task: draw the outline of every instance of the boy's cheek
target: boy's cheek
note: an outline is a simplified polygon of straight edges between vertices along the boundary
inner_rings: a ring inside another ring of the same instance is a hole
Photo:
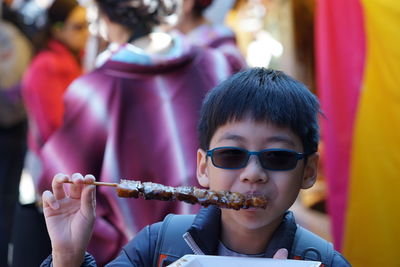
[[[211,171],[210,169],[209,176],[209,188],[212,190],[217,190],[215,191],[222,190],[227,190],[234,191],[235,188],[239,188],[239,177],[235,177],[231,175],[228,175],[222,171]]]
[[[209,188],[210,186],[210,185],[208,177],[204,176],[199,176],[198,179],[199,184],[203,187]]]

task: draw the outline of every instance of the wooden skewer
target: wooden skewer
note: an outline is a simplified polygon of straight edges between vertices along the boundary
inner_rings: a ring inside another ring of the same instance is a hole
[[[113,183],[101,182],[96,182],[96,181],[92,183],[84,183],[87,184],[92,184],[98,186],[108,186],[117,187],[118,185],[117,183]],[[72,184],[73,182],[71,181],[67,181],[64,183],[68,183]]]

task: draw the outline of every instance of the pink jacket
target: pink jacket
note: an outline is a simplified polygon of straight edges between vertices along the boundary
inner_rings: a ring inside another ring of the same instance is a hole
[[[29,146],[36,154],[52,133],[61,125],[64,111],[63,98],[64,92],[73,80],[82,74],[82,70],[78,61],[68,49],[61,43],[52,39],[48,45],[48,49],[41,51],[32,61],[24,76],[22,87],[22,93],[29,120],[29,130],[28,135]]]

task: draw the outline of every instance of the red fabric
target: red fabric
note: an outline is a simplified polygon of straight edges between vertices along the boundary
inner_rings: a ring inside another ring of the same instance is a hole
[[[349,177],[350,152],[352,140],[353,126],[362,81],[365,53],[365,38],[362,9],[358,0],[319,0],[317,8],[316,38],[317,58],[317,88],[321,101],[322,109],[327,118],[322,120],[322,139],[324,143],[325,153],[323,165],[328,184],[328,210],[332,219],[332,231],[336,249],[340,250],[342,237],[344,218],[347,202],[347,189]]]
[[[61,125],[64,111],[63,98],[64,93],[70,83],[76,78],[82,74],[82,70],[78,61],[68,49],[64,45],[59,42],[53,40],[49,42],[48,49],[41,51],[33,60],[24,76],[22,88],[22,92],[29,120],[29,131],[28,135],[29,141],[29,146],[34,152],[38,152],[40,148],[53,132]]]

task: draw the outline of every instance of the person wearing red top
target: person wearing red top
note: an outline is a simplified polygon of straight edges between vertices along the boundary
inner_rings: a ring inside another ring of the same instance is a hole
[[[81,57],[87,40],[88,34],[85,9],[75,1],[67,0],[56,0],[48,10],[48,16],[47,37],[43,47],[33,60],[24,76],[22,90],[24,100],[27,112],[29,122],[28,143],[30,150],[38,154],[41,147],[52,134],[61,125],[64,111],[63,102],[63,96],[66,89],[73,80],[82,74]]]

